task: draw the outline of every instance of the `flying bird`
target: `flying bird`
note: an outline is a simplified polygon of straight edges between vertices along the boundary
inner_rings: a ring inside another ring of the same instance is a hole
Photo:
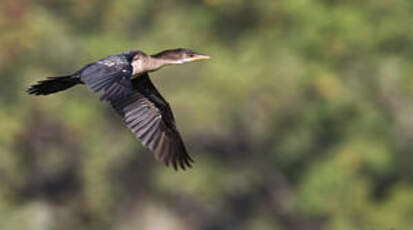
[[[209,56],[196,53],[191,49],[169,49],[153,55],[148,55],[141,51],[135,50],[118,53],[88,64],[71,75],[52,77],[38,82],[27,89],[27,93],[34,95],[47,95],[62,91],[77,85],[86,85],[89,90],[95,93],[102,92],[99,100],[109,102],[122,119],[124,124],[135,134],[137,139],[154,154],[157,160],[162,160],[167,166],[172,165],[174,169],[190,167],[193,162],[187,151],[179,132],[176,127],[174,116],[168,103],[160,94],[151,81],[148,74],[168,65],[173,65],[202,60],[209,59]]]

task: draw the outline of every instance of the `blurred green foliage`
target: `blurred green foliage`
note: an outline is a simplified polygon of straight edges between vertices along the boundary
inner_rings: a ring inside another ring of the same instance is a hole
[[[0,4],[0,143],[0,229],[121,229],[242,229],[248,230],[285,229],[299,230],[410,229],[413,225],[413,24],[413,0],[282,0],[278,1],[188,0],[118,1],[78,0],[2,0]],[[30,84],[45,77],[71,73],[87,63],[119,51],[137,49],[150,53],[176,47],[186,47],[213,56],[212,61],[166,68],[152,74],[152,78],[175,112],[177,122],[189,150],[196,160],[193,170],[176,172],[155,161],[152,155],[141,146],[122,124],[109,105],[98,102],[97,97],[81,86],[49,97],[31,97],[23,92]]]

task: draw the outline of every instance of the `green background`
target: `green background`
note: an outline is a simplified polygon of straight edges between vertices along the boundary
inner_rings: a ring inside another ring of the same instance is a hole
[[[154,229],[187,230],[192,229],[287,230],[349,230],[356,229],[379,230],[405,230],[413,228],[413,1],[409,0],[238,0],[157,0],[147,1],[125,0],[110,1],[106,0],[1,0],[0,8],[0,230],[89,229],[145,230]],[[88,63],[117,52],[137,48],[150,54],[169,48],[186,47],[213,57],[208,61],[164,68],[151,76],[158,89],[171,104],[180,130],[190,153],[196,162],[192,170],[176,172],[159,162],[135,140],[108,104],[102,103],[84,87],[77,87],[52,96],[34,97],[23,92],[29,85],[48,76],[69,74]]]

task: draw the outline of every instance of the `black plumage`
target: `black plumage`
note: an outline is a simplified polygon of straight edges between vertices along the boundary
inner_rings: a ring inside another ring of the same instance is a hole
[[[34,95],[46,95],[67,89],[78,84],[85,84],[90,91],[97,93],[103,91],[100,99],[109,102],[121,117],[124,123],[135,135],[137,139],[141,141],[143,145],[155,154],[155,158],[164,162],[168,166],[170,163],[175,169],[191,167],[192,159],[188,154],[179,132],[176,127],[175,120],[170,107],[166,101],[160,94],[150,80],[148,73],[167,65],[178,64],[199,60],[208,59],[208,56],[197,54],[191,50],[183,49],[177,49],[173,50],[167,50],[151,56],[139,51],[129,51],[109,56],[88,65],[71,75],[66,76],[49,78],[39,82],[28,89],[27,92]]]

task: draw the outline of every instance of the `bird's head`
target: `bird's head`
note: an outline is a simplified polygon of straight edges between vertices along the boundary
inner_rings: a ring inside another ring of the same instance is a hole
[[[180,49],[176,49],[166,50],[151,56],[154,58],[159,59],[169,63],[170,64],[181,64],[189,62],[198,61],[203,60],[210,59],[210,57],[206,55],[199,54],[191,50],[187,49],[179,48]]]

